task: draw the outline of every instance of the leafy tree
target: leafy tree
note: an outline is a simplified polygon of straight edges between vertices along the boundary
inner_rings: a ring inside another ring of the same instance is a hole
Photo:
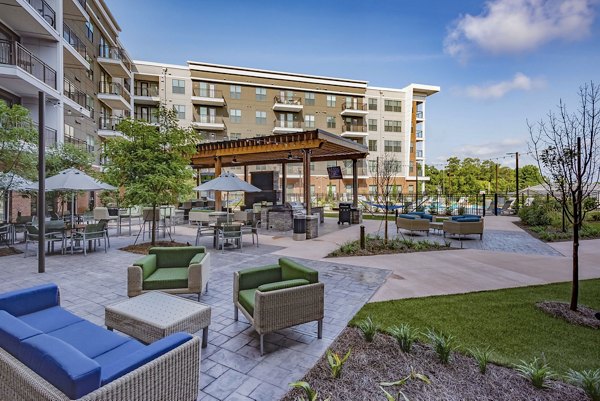
[[[124,134],[125,138],[116,137],[107,140],[104,152],[107,159],[106,178],[112,184],[124,187],[123,201],[127,205],[151,205],[156,216],[158,206],[177,202],[180,196],[189,194],[192,189],[192,171],[189,167],[190,157],[195,153],[195,145],[202,139],[192,128],[179,128],[176,112],[161,106],[158,112],[158,127],[136,120],[125,120],[116,127]],[[156,221],[152,220],[152,244],[155,245]]]
[[[9,175],[12,173],[17,174],[25,178],[34,178],[36,174],[38,132],[31,119],[27,109],[19,105],[8,106],[4,101],[0,100],[0,172]],[[11,185],[5,185],[8,189]]]
[[[579,231],[589,210],[596,207],[596,203],[589,204],[586,200],[595,192],[600,176],[600,172],[598,140],[600,140],[600,86],[592,82],[579,87],[579,106],[575,112],[570,112],[561,99],[557,113],[550,111],[546,119],[542,119],[535,125],[529,124],[532,151],[542,173],[543,184],[550,195],[560,203],[563,211],[573,228],[572,265],[572,287],[570,309],[576,311],[578,306],[579,266]]]

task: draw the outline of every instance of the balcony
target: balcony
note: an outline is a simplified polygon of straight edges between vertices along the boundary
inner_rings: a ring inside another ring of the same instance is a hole
[[[127,59],[122,49],[105,45],[99,45],[99,55],[97,59],[98,63],[114,78],[130,78],[131,73],[131,64]]]
[[[341,137],[356,138],[365,138],[368,134],[367,126],[359,124],[344,124],[342,130]]]
[[[303,109],[302,99],[299,97],[277,96],[274,99],[274,104],[272,109],[275,111],[294,112],[301,112]]]
[[[158,125],[159,121],[157,113],[157,109],[150,111],[150,114],[144,113],[136,113],[134,114],[135,120],[141,121],[153,125]]]
[[[38,38],[55,42],[60,41],[60,36],[56,29],[56,13],[45,0],[2,0],[2,20],[6,21],[16,33],[22,36]]]
[[[77,88],[71,81],[64,77],[63,93],[66,99],[64,99],[65,105],[69,107],[74,110],[79,111],[83,115],[88,118],[92,117],[92,108],[88,104],[87,99],[87,95],[82,91]]]
[[[350,102],[348,103],[344,102],[341,107],[341,112],[339,113],[343,116],[349,116],[364,117],[369,113],[367,104],[362,102]]]
[[[422,110],[418,110],[414,113],[416,114],[416,118],[417,120],[421,120],[424,119],[424,112]]]
[[[218,131],[222,131],[226,129],[224,122],[222,118],[217,118],[216,116],[204,115],[200,115],[198,116],[194,116],[194,121],[192,122],[192,126],[197,129],[203,130]]]
[[[145,86],[140,86],[138,85],[134,87],[134,102],[137,104],[147,104],[154,105],[160,102],[159,91],[158,83],[153,85]]]
[[[123,119],[119,117],[105,117],[101,116],[98,121],[99,121],[98,130],[97,135],[103,138],[115,137],[117,136],[121,137],[124,135],[119,131],[118,131],[116,127]]]
[[[422,159],[424,158],[424,154],[423,150],[416,150],[416,158],[418,159]]]
[[[86,141],[81,139],[65,135],[64,138],[64,142],[65,144],[69,144],[81,150],[85,151],[89,153],[93,153],[95,149],[94,145],[89,145]]]
[[[14,42],[2,39],[0,39],[0,78],[2,78],[2,84],[6,89],[11,91],[22,97],[37,97],[39,91],[43,91],[53,98],[58,98],[57,85],[57,76],[56,71],[49,66],[18,42]]]
[[[69,19],[84,22],[89,21],[89,15],[86,9],[86,0],[66,0],[63,2],[63,6],[65,17]]]
[[[191,99],[193,104],[200,105],[221,106],[225,106],[226,103],[221,91],[208,88],[202,88],[194,87]]]
[[[416,133],[416,140],[419,141],[423,141],[424,139],[424,134],[422,130],[417,130]]]
[[[99,82],[99,91],[97,96],[100,101],[107,105],[110,109],[125,110],[131,110],[131,106],[130,103],[131,99],[128,91],[121,85],[117,83]]]
[[[274,123],[274,127],[272,131],[274,134],[285,133],[294,133],[303,131],[303,123],[299,121],[275,120]]]
[[[65,65],[76,68],[83,68],[89,71],[92,59],[88,53],[87,48],[78,36],[65,24],[63,24],[63,38],[65,42],[64,50],[64,59]]]

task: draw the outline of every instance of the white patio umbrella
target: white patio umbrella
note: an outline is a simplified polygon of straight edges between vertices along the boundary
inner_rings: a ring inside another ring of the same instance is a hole
[[[194,188],[195,191],[221,191],[227,193],[227,202],[229,205],[229,192],[259,192],[262,190],[237,177],[234,173],[228,172],[224,172],[218,177],[202,184]],[[229,222],[229,214],[228,212],[227,217]]]
[[[46,191],[72,191],[71,223],[74,221],[75,191],[82,191],[109,190],[116,190],[117,188],[109,184],[101,182],[81,171],[75,168],[71,168],[62,171],[56,175],[48,178],[45,181],[45,185]],[[33,185],[37,188],[37,183]]]
[[[0,190],[11,191],[20,191],[31,190],[33,182],[26,179],[14,173],[4,173],[0,172]]]

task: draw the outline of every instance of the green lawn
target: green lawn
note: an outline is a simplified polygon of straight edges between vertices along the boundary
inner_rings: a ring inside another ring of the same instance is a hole
[[[570,283],[554,284],[457,295],[439,296],[373,303],[366,304],[352,320],[351,325],[370,315],[374,320],[385,328],[405,322],[423,331],[429,327],[454,335],[462,349],[490,346],[495,352],[494,361],[501,364],[514,364],[523,359],[528,360],[543,353],[551,367],[561,374],[572,368],[577,370],[600,368],[600,330],[572,325],[561,320],[549,316],[538,310],[534,304],[542,300],[568,300],[570,295]],[[600,311],[600,279],[580,281],[580,303]]]

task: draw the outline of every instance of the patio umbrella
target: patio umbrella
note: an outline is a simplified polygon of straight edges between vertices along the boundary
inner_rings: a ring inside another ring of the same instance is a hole
[[[11,191],[20,191],[31,190],[32,184],[34,183],[14,173],[4,173],[0,172],[0,190]]]
[[[195,191],[221,191],[227,193],[227,202],[229,205],[229,192],[260,192],[260,189],[239,178],[234,174],[230,172],[224,172],[218,177],[212,180],[206,182],[194,188]],[[229,214],[228,212],[227,217],[229,222]]]
[[[79,170],[74,168],[70,168],[62,171],[56,175],[46,179],[45,182],[46,191],[72,191],[71,223],[74,220],[75,191],[114,190],[118,189],[111,185],[99,181]]]

